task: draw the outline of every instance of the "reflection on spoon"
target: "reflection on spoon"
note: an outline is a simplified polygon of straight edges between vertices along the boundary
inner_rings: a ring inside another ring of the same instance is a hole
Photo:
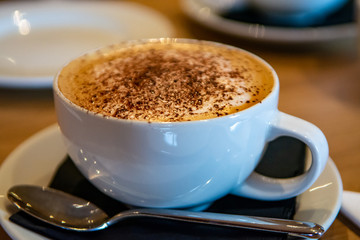
[[[25,185],[17,185],[8,190],[8,197],[11,202],[20,209],[41,220],[48,223],[65,229],[77,231],[94,231],[103,229],[121,220],[132,217],[151,217],[206,224],[230,227],[244,228],[265,231],[287,233],[290,235],[316,239],[321,237],[325,230],[319,225],[314,223],[291,220],[270,218],[235,215],[205,212],[197,212],[166,209],[133,209],[121,212],[113,217],[110,217],[98,207],[88,201],[63,192],[58,190],[44,187]]]

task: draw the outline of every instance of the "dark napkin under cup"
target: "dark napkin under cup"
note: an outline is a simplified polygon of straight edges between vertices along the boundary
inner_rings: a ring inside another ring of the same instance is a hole
[[[10,217],[11,221],[30,230],[52,239],[80,240],[87,239],[122,239],[126,240],[131,239],[179,239],[183,240],[216,239],[287,239],[287,234],[263,232],[259,231],[207,225],[151,218],[140,217],[124,220],[104,230],[92,232],[77,232],[66,230],[44,223],[21,211],[14,214]],[[267,176],[272,177],[284,178],[296,176],[302,173],[304,169],[305,149],[305,145],[301,142],[293,138],[287,137],[282,137],[270,143],[256,171]],[[94,203],[101,208],[110,216],[114,215],[123,210],[128,209],[128,206],[120,202],[109,197],[98,190],[80,173],[69,157],[66,157],[57,170],[49,186],[83,198]],[[292,219],[295,213],[296,198],[278,201],[261,201],[244,198],[232,195],[228,195],[214,202],[206,211],[231,214],[235,214],[270,217],[288,219]]]

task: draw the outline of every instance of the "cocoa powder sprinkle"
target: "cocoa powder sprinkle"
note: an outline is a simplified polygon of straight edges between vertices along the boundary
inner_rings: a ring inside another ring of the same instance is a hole
[[[122,119],[134,119],[148,121],[186,121],[201,118],[221,116],[243,109],[241,102],[249,106],[262,100],[265,95],[270,91],[268,85],[255,82],[256,86],[252,86],[253,72],[252,65],[237,59],[235,68],[233,64],[234,60],[230,57],[234,54],[221,54],[212,48],[196,47],[177,47],[177,44],[169,44],[165,46],[155,43],[144,48],[124,50],[119,55],[105,61],[95,62],[93,68],[88,68],[82,73],[76,74],[73,81],[77,82],[77,88],[66,95],[71,100],[82,107],[95,112]],[[210,111],[216,109],[214,113]]]

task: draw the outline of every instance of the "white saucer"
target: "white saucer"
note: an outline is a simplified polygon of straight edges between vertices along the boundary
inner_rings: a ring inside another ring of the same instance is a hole
[[[173,29],[169,21],[161,15],[150,8],[134,3],[119,1],[18,1],[0,2],[0,87],[23,88],[51,88],[53,77],[60,68],[69,60],[87,51],[124,40],[148,38],[169,37],[173,36]]]
[[[220,16],[214,8],[215,7],[207,5],[207,1],[197,0],[182,0],[182,8],[186,15],[202,25],[218,32],[228,34],[235,37],[246,39],[253,41],[266,42],[271,42],[283,44],[311,44],[328,42],[347,39],[351,39],[356,37],[356,22],[351,22],[344,24],[333,25],[317,27],[300,27],[302,28],[279,27],[259,24],[255,24],[227,19]]]
[[[11,153],[2,165],[0,169],[0,222],[4,229],[13,239],[24,240],[40,240],[47,239],[42,236],[32,232],[13,223],[8,220],[11,215],[16,211],[15,207],[12,207],[6,197],[7,190],[13,185],[20,184],[48,185],[54,172],[65,157],[66,153],[57,124],[43,130],[27,140]],[[294,219],[299,220],[315,222],[323,226],[327,230],[335,219],[339,211],[341,202],[342,192],[342,182],[338,171],[333,161],[329,159],[326,168],[320,177],[311,188],[297,198],[298,200]]]

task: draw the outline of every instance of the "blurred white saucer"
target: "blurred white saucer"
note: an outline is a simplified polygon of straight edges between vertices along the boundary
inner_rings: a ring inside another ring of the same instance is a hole
[[[0,87],[19,88],[51,88],[54,75],[67,61],[89,50],[124,40],[160,37],[171,37],[173,33],[172,27],[168,20],[156,12],[142,5],[127,2],[97,1],[18,1],[0,3]]]
[[[299,45],[312,44],[320,44],[342,40],[352,39],[356,37],[356,25],[355,21],[346,21],[340,24],[327,23],[329,24],[314,27],[312,26],[305,26],[297,27],[289,25],[287,19],[284,24],[289,26],[283,26],[259,22],[259,15],[253,16],[253,12],[241,12],[237,13],[245,15],[252,21],[241,20],[237,20],[223,17],[224,11],[235,8],[235,12],[241,7],[246,8],[250,1],[240,0],[241,4],[233,5],[232,0],[227,0],[225,6],[219,6],[220,0],[217,5],[209,4],[209,0],[181,0],[182,8],[186,15],[193,20],[203,26],[218,32],[232,36],[236,38],[249,40],[252,42],[260,42],[282,44],[295,44]],[[263,21],[267,17],[261,16]]]

